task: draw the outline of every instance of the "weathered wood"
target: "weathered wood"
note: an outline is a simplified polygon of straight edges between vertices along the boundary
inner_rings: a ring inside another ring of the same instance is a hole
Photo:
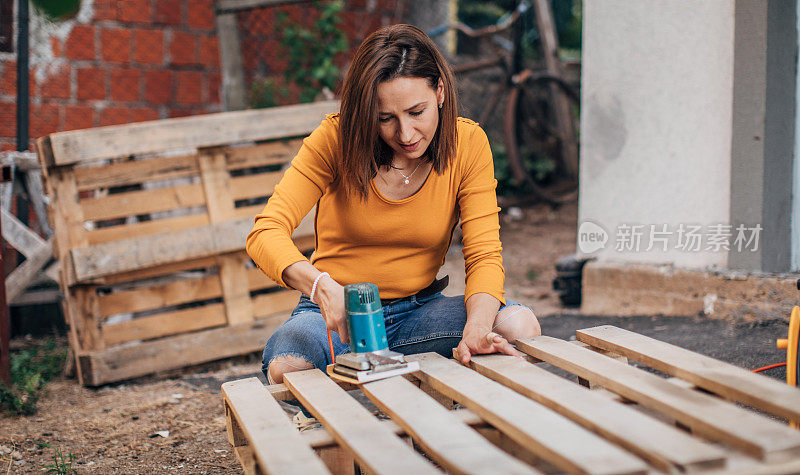
[[[496,355],[472,357],[469,366],[480,373],[544,405],[643,458],[660,469],[668,472],[677,468],[682,471],[723,467],[725,459],[724,452],[709,444],[704,443],[677,429],[645,415],[637,410],[618,403],[516,357]]]
[[[685,380],[721,396],[768,412],[778,416],[800,422],[800,392],[795,388],[778,381],[733,365],[642,335],[611,326],[601,326],[576,331],[578,339],[592,345],[622,354],[649,366]]]
[[[107,346],[111,346],[130,341],[145,340],[215,327],[226,324],[225,312],[222,304],[210,304],[199,307],[191,308],[147,316],[109,325],[103,326],[103,337]]]
[[[157,181],[195,176],[199,174],[199,169],[196,161],[197,155],[180,155],[182,156],[162,157],[152,158],[122,162],[96,166],[75,168],[75,173],[79,191],[84,191],[97,189],[135,185],[150,181]]]
[[[215,276],[207,277],[193,277],[163,285],[124,291],[99,296],[100,313],[104,317],[122,313],[134,313],[220,297],[222,293],[219,279]]]
[[[769,462],[779,462],[787,460],[800,450],[800,433],[778,422],[768,419],[705,394],[679,387],[657,376],[555,338],[542,336],[531,339],[521,339],[517,341],[517,349],[591,381],[596,381],[605,388],[669,416],[704,436],[733,446],[750,455]]]
[[[568,419],[551,411],[545,407],[465,367],[434,353],[427,353],[419,355],[410,355],[407,359],[420,362],[421,371],[416,374],[437,390],[457,401],[525,447],[564,470],[585,473],[645,473],[648,467],[640,460],[579,426]]]
[[[7,302],[14,303],[17,298],[24,293],[27,288],[44,266],[50,261],[53,256],[52,238],[42,244],[42,245],[31,254],[27,256],[27,259],[6,277],[6,294]]]
[[[24,178],[29,200],[33,208],[37,218],[37,223],[45,237],[52,237],[53,231],[49,224],[49,220],[46,208],[45,199],[45,195],[42,180],[41,170],[37,162],[34,160],[36,164],[36,169],[24,171],[25,176]]]
[[[229,112],[160,120],[56,133],[50,135],[55,165],[64,165],[100,159],[159,152],[167,150],[208,147],[252,141],[301,136],[306,135],[317,126],[324,114],[338,111],[338,101],[321,102],[264,109]]]
[[[298,304],[299,298],[299,292],[287,290],[259,295],[253,298],[254,314],[255,318],[264,318],[275,315],[287,314]]]
[[[286,417],[276,400],[269,396],[261,382],[256,377],[242,380],[227,382],[222,385],[223,395],[231,414],[231,419],[235,419],[248,441],[261,471],[265,473],[330,473]]]
[[[132,224],[124,224],[99,228],[86,232],[88,245],[102,244],[108,242],[131,238],[148,236],[157,234],[174,232],[195,227],[206,226],[210,224],[208,214],[204,212],[201,214],[193,214],[178,217],[145,221]]]
[[[71,252],[76,281],[84,282],[109,275],[157,266],[165,264],[243,250],[247,233],[252,229],[252,219],[246,218],[237,220],[206,226],[187,229],[167,234],[161,234],[110,242],[89,247],[75,248]]]
[[[409,434],[432,458],[438,462],[450,473],[484,473],[488,474],[505,473],[540,473],[514,459],[491,444],[473,430],[459,421],[457,417],[411,383],[402,378],[395,377],[366,384],[361,387],[363,392]]]
[[[263,350],[264,341],[284,322],[288,315],[282,315],[277,317],[256,320],[250,324],[223,327],[199,332],[187,333],[145,342],[130,346],[117,346],[80,355],[79,360],[86,385],[94,386],[150,374],[155,372],[169,370],[229,357]]]
[[[284,374],[284,383],[309,411],[322,422],[335,439],[351,453],[361,466],[373,472],[383,474],[438,473],[428,462],[404,443],[391,431],[380,423],[374,416],[327,377],[324,373],[317,369]]]
[[[2,230],[2,237],[15,249],[27,258],[38,252],[44,247],[49,247],[45,240],[25,225],[11,213],[4,209],[0,209],[0,213]]]
[[[206,203],[202,186],[198,184],[185,185],[147,190],[139,190],[112,194],[100,197],[81,200],[84,218],[88,221],[93,220],[101,220],[166,211],[194,206],[200,206]]]
[[[251,146],[230,148],[226,149],[227,165],[229,170],[237,170],[249,168],[263,167],[289,163],[293,157],[297,154],[301,147],[302,143],[302,139],[289,139],[285,140],[278,140]]]

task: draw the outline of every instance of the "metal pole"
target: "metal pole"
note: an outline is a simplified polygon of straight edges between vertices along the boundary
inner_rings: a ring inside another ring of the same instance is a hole
[[[28,150],[29,146],[29,11],[28,0],[18,0],[18,29],[17,52],[17,150],[22,151]]]

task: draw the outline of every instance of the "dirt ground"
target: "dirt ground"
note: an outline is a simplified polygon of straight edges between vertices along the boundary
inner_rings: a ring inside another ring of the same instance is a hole
[[[80,388],[75,380],[63,378],[51,383],[39,404],[39,413],[26,417],[0,416],[0,472],[17,473],[41,472],[54,462],[55,449],[75,457],[70,465],[79,473],[241,473],[240,467],[226,439],[220,384],[226,381],[260,374],[260,362],[256,354],[95,389]],[[550,284],[555,276],[554,265],[557,259],[574,251],[577,214],[576,206],[567,206],[555,211],[545,206],[534,206],[503,214],[502,236],[507,274],[506,287],[509,298],[533,305],[546,333],[566,339],[577,329],[604,323],[620,323],[608,318],[600,319],[562,310]],[[621,324],[686,346],[745,365],[782,361],[780,353],[773,350],[775,335],[787,334],[783,320],[745,327],[723,322],[702,322],[688,318],[625,318]],[[456,250],[451,255],[445,270],[451,274],[451,292],[459,292],[459,280],[463,280],[463,262]],[[736,355],[750,354],[751,360],[737,360]],[[708,332],[716,332],[721,338],[707,338]],[[38,446],[39,442],[48,444],[53,448]],[[754,350],[763,347],[762,354]]]

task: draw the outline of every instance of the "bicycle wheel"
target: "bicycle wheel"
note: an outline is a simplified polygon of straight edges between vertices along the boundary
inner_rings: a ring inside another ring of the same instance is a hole
[[[566,137],[554,119],[555,113],[549,90],[541,86],[547,84],[555,84],[564,91],[571,107],[578,103],[578,95],[562,79],[547,75],[534,75],[531,71],[527,70],[520,74],[510,90],[506,102],[503,123],[504,136],[510,165],[515,178],[519,183],[525,183],[532,193],[540,199],[553,205],[557,205],[574,202],[578,195],[576,134]],[[544,180],[542,170],[534,166],[537,162],[552,165],[549,175]]]

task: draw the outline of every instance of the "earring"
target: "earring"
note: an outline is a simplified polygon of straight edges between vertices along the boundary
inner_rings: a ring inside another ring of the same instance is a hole
[[[441,104],[438,104],[438,108],[441,109],[442,109],[443,105],[443,103],[439,103]]]

